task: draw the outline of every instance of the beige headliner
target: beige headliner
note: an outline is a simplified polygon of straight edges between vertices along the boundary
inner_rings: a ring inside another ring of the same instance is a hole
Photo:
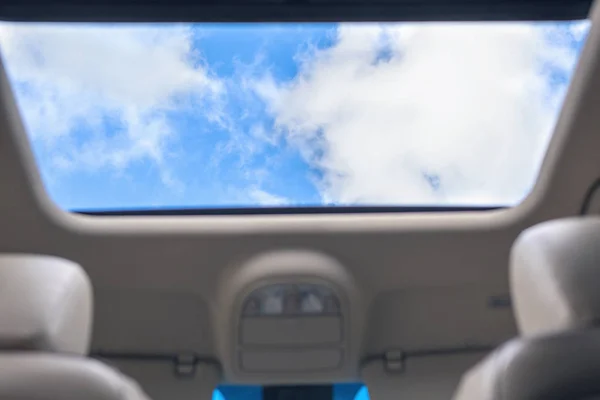
[[[466,344],[497,344],[515,334],[512,315],[507,309],[487,309],[487,297],[507,293],[507,257],[511,243],[521,230],[542,220],[578,214],[587,190],[600,176],[600,135],[596,130],[600,123],[600,27],[594,24],[584,49],[538,180],[530,196],[516,208],[490,212],[362,215],[302,215],[143,217],[91,217],[68,214],[58,209],[46,196],[5,75],[0,76],[0,186],[0,251],[53,254],[79,262],[90,275],[96,291],[95,349],[144,353],[192,351],[219,359],[223,354],[223,346],[218,347],[215,338],[223,334],[215,324],[216,318],[228,312],[219,301],[218,288],[225,286],[242,261],[263,251],[283,249],[306,249],[319,251],[339,260],[355,284],[355,293],[362,306],[352,310],[352,340],[356,349],[354,362],[339,379],[355,380],[360,378],[359,360],[392,348],[408,350],[446,348]],[[593,19],[600,22],[600,11],[596,9]],[[224,379],[236,379],[228,373]],[[319,379],[310,375],[305,380]]]

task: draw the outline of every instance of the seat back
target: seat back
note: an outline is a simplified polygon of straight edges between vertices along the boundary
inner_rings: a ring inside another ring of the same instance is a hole
[[[516,241],[511,251],[510,266],[511,293],[520,336],[499,348],[465,374],[455,395],[455,400],[547,400],[551,399],[574,400],[600,398],[600,218],[574,218],[544,223],[524,231]]]
[[[147,396],[137,384],[117,371],[100,362],[86,357],[90,340],[92,313],[92,288],[88,277],[79,265],[56,257],[11,254],[13,255],[0,255],[0,399],[39,400],[146,400]]]

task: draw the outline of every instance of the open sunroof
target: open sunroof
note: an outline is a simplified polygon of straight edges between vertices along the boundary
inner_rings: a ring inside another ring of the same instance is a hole
[[[9,0],[0,2],[0,19],[24,21],[167,21],[199,21],[206,22],[245,21],[249,22],[262,21],[468,21],[485,20],[490,21],[513,20],[573,20],[586,19],[592,0]]]
[[[46,23],[0,22],[0,51],[49,197],[64,210],[111,210],[100,215],[240,214],[441,211],[489,208],[518,205],[534,186],[568,85],[590,25],[588,21],[552,22],[414,23],[168,23],[162,24]]]

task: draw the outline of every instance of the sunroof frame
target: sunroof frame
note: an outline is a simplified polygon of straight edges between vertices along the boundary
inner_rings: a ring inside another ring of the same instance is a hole
[[[224,22],[397,22],[447,21],[456,22],[481,21],[570,21],[587,19],[593,0],[327,0],[0,0],[0,20],[24,22],[168,23],[179,22],[217,23]],[[85,209],[69,210],[73,213],[94,216],[163,216],[277,214],[319,214],[431,212],[462,212],[502,210],[509,207],[504,205],[478,206],[368,206],[315,206],[257,207],[162,208],[89,210]]]
[[[593,0],[2,0],[0,4],[0,20],[22,21],[73,22],[289,22],[390,21],[508,21],[573,20],[586,19]]]
[[[77,214],[93,216],[188,216],[211,215],[270,215],[323,214],[358,214],[381,213],[414,213],[455,212],[492,211],[506,209],[506,206],[288,206],[279,207],[219,207],[197,208],[173,208],[169,207],[159,208],[90,210],[77,209],[70,211]]]

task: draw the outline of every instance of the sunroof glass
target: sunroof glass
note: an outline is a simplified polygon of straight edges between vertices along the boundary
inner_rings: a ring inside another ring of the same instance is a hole
[[[587,21],[541,22],[330,24],[59,24],[1,23],[0,48],[49,196],[62,208],[84,210],[164,208],[206,208],[291,206],[508,206],[520,203],[534,184],[589,25]]]

